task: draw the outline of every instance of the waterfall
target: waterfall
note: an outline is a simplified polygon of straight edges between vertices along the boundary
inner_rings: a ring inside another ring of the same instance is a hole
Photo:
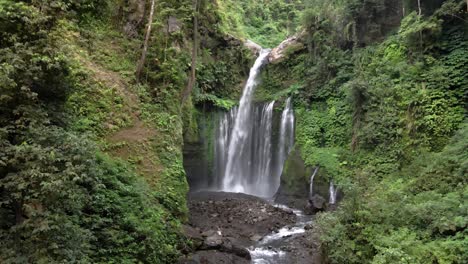
[[[245,192],[245,177],[250,175],[243,174],[247,171],[245,170],[253,164],[243,162],[250,153],[249,153],[247,141],[249,135],[249,131],[252,127],[251,105],[252,98],[255,88],[257,85],[257,78],[264,63],[269,53],[269,50],[262,50],[250,71],[250,74],[243,92],[231,134],[227,150],[227,161],[225,171],[223,177],[223,183],[222,187],[224,191],[239,192]]]
[[[329,204],[335,204],[336,202],[337,193],[337,189],[336,189],[334,184],[333,181],[330,181],[329,190]]]
[[[252,99],[261,67],[265,61],[268,54],[268,50],[262,50],[251,70],[238,107],[234,107],[230,111],[220,113],[219,117],[215,124],[216,128],[215,133],[216,138],[214,142],[213,162],[214,166],[212,181],[209,185],[211,189],[229,192],[240,192],[263,197],[271,197],[277,192],[284,163],[294,143],[294,116],[291,99],[287,100],[281,116],[281,123],[276,124],[274,112],[275,101],[263,103],[253,103]],[[278,128],[278,132],[272,130]]]
[[[251,146],[253,153],[251,160],[253,172],[253,185],[247,185],[254,188],[248,193],[253,193],[252,190],[261,196],[269,196],[271,186],[269,177],[272,173],[271,169],[272,157],[272,125],[274,101],[264,105],[261,109],[258,107],[254,117],[260,117],[258,129],[258,133],[253,133],[254,137]]]
[[[286,106],[282,112],[280,129],[279,148],[277,162],[277,169],[276,174],[278,174],[277,180],[279,181],[280,179],[284,164],[290,151],[294,144],[294,113],[292,107],[291,98],[288,98],[286,102]]]
[[[231,133],[231,130],[237,114],[237,107],[233,107],[231,110],[226,113],[220,113],[220,116],[218,118],[218,124],[215,137],[214,160],[215,160],[214,169],[214,183],[210,186],[215,189],[222,189],[224,174],[228,157],[228,150],[227,150]]]
[[[318,165],[314,170],[314,171],[310,178],[309,195],[309,199],[312,200],[313,196],[313,185],[314,179],[319,169]]]
[[[274,170],[276,167],[273,163],[274,152],[273,145],[273,113],[274,101],[267,103],[260,103],[251,106],[251,111],[249,115],[251,122],[245,129],[245,136],[243,140],[244,147],[233,157],[236,163],[233,165],[232,172],[236,173],[235,178],[228,178],[227,169],[229,158],[229,149],[238,112],[238,108],[234,108],[230,111],[221,115],[216,133],[216,142],[214,154],[215,166],[214,173],[218,183],[215,188],[223,191],[234,192],[241,192],[264,197],[272,196],[278,188],[279,181],[271,178],[275,175],[281,176]],[[233,182],[226,182],[231,179]],[[227,186],[224,184],[233,184]]]

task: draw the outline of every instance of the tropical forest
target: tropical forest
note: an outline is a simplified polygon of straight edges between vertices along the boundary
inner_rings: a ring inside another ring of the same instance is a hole
[[[0,0],[0,264],[41,263],[259,264],[468,264],[468,0]]]

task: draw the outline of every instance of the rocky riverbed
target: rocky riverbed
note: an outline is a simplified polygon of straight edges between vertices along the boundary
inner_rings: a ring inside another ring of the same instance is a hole
[[[243,194],[231,193],[224,193],[202,192],[189,194],[190,222],[184,228],[186,236],[191,239],[193,243],[192,252],[187,252],[187,255],[180,259],[179,263],[189,264],[234,263],[278,263],[321,264],[319,247],[316,241],[316,235],[313,231],[312,225],[304,220],[312,218],[299,214],[291,209],[273,204],[260,198]]]

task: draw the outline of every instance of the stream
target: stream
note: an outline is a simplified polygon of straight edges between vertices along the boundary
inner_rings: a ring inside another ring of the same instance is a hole
[[[288,239],[306,232],[306,226],[312,223],[312,216],[306,215],[300,210],[290,208],[284,205],[276,204],[274,206],[283,210],[291,211],[297,216],[297,223],[283,227],[277,231],[263,237],[256,245],[249,248],[249,250],[253,264],[288,264],[290,259],[291,259],[287,252],[283,251],[282,248],[288,244],[286,238]]]

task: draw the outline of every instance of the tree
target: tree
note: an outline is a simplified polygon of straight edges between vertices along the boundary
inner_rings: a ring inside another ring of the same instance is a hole
[[[148,22],[145,39],[142,52],[141,57],[138,63],[136,73],[136,79],[138,83],[140,81],[141,73],[145,63],[148,47],[149,41],[151,34],[152,25],[154,13],[155,5],[155,0],[152,0],[151,3],[150,16],[149,14]]]

